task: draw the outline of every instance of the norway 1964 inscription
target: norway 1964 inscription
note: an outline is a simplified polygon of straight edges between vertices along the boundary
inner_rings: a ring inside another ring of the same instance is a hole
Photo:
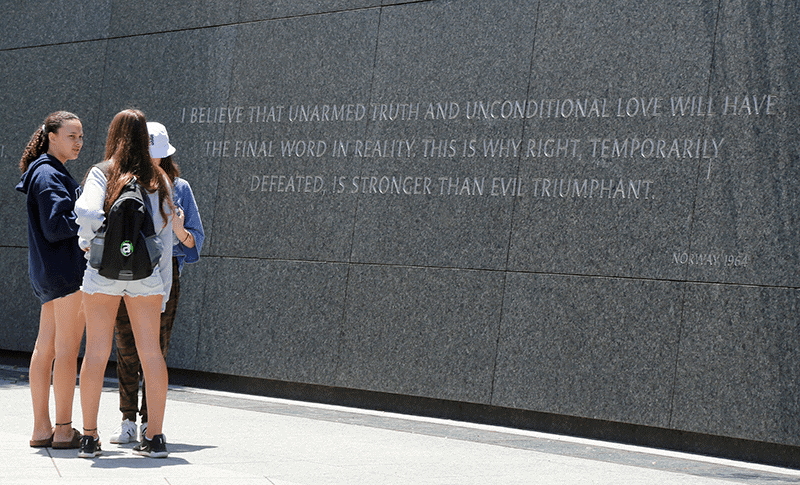
[[[692,252],[683,252],[677,251],[672,253],[672,259],[673,263],[679,265],[708,267],[711,268],[742,268],[749,265],[751,257],[747,254],[736,253],[738,254],[710,252],[706,253]]]

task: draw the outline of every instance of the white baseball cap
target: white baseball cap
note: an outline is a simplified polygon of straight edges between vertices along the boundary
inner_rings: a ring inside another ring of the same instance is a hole
[[[150,156],[153,158],[164,158],[170,156],[176,152],[176,150],[169,142],[169,137],[166,128],[162,124],[155,122],[147,122],[147,127],[150,141],[149,146]]]

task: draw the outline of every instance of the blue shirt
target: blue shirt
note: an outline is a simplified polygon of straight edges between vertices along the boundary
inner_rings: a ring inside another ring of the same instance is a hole
[[[179,272],[182,271],[183,263],[193,263],[199,260],[199,256],[204,239],[204,232],[200,216],[192,190],[188,182],[178,177],[174,181],[174,201],[175,206],[183,211],[184,215],[184,228],[191,233],[195,243],[194,248],[189,248],[182,244],[177,236],[174,238],[173,255],[178,261]]]

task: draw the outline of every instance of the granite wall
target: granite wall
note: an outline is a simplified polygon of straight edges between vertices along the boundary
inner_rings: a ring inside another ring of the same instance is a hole
[[[0,349],[31,351],[39,309],[27,282],[24,198],[12,189],[19,177],[17,162],[28,137],[49,111],[72,110],[83,119],[87,144],[79,159],[67,165],[77,179],[102,156],[106,128],[116,111],[133,105],[167,126],[184,176],[194,189],[208,235],[201,262],[184,269],[182,298],[167,364],[174,368],[486,405],[796,447],[800,446],[800,319],[800,257],[798,250],[800,12],[789,0],[574,1],[446,0],[252,1],[155,2],[140,0],[56,1],[52,10],[26,0],[0,6],[0,59],[0,105],[4,113],[0,135],[0,267],[8,276],[2,298]]]

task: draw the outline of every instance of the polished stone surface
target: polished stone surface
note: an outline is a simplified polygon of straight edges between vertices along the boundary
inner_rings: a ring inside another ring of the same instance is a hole
[[[716,46],[710,93],[717,99],[719,115],[710,119],[709,130],[726,138],[728,145],[723,160],[706,161],[700,168],[692,252],[725,255],[725,267],[692,266],[687,276],[692,280],[743,284],[752,283],[767,285],[797,287],[800,282],[798,244],[800,233],[797,217],[800,185],[800,153],[797,141],[800,137],[800,120],[797,115],[799,82],[795,71],[800,59],[800,42],[794,28],[800,21],[800,13],[793,2],[778,1],[763,5],[751,5],[736,1],[725,3],[720,13],[720,40]]]
[[[417,268],[396,268],[384,266],[357,266],[351,269],[348,279],[348,301],[342,333],[335,384],[341,387],[380,391],[406,395],[480,403],[490,402],[492,387],[494,359],[501,310],[502,276],[498,273]]]
[[[327,0],[323,2],[316,0],[240,0],[240,21],[274,19],[304,15],[323,14],[381,6],[381,0]]]
[[[216,199],[213,253],[227,256],[292,259],[316,261],[347,261],[349,257],[357,199],[343,194],[337,196],[334,178],[340,174],[358,173],[359,159],[332,156],[334,139],[362,139],[366,126],[365,118],[356,119],[355,109],[336,121],[324,121],[323,110],[364,103],[369,97],[370,62],[364,62],[374,53],[374,38],[378,25],[378,10],[368,10],[289,19],[240,26],[237,31],[236,58],[231,84],[229,105],[241,108],[241,122],[226,124],[223,148],[202,156],[220,164],[218,179],[220,193],[225,195]],[[192,133],[204,133],[206,129],[199,124],[185,128]],[[285,46],[279,50],[266,50],[260,47],[272,44]],[[297,112],[308,113],[317,107],[317,115],[303,116]]]
[[[669,427],[675,362],[680,330],[682,288],[674,282],[634,281],[606,278],[512,274],[506,283],[503,320],[500,332],[492,404],[510,408],[533,409],[556,414],[626,422],[658,427]]]
[[[111,29],[115,36],[124,36],[148,34],[232,24],[238,21],[239,1],[195,0],[190,4],[180,0],[161,0],[157,2],[145,0],[112,0]]]
[[[796,385],[800,367],[796,354],[800,339],[800,324],[796,316],[800,306],[800,292],[796,289],[748,287],[712,284],[687,285],[687,297],[684,309],[685,322],[682,329],[675,382],[672,427],[706,433],[800,445],[800,426],[796,417],[796,409],[800,402],[800,392]]]
[[[40,46],[46,46],[107,38],[111,31],[110,24],[113,3],[122,3],[111,0],[88,0],[77,2],[66,0],[52,0],[45,4],[26,1],[9,1],[0,6],[0,31],[5,33],[0,38],[0,50]]]
[[[5,283],[7,288],[19,289],[17,295],[13,298],[4,297],[2,308],[3,327],[4,331],[0,332],[0,348],[7,349],[33,349],[37,338],[41,305],[39,301],[34,295],[28,275],[28,256],[27,248],[3,248],[0,268],[6,276]]]
[[[519,176],[528,182],[526,197],[519,200],[515,215],[508,269],[586,275],[670,279],[681,279],[686,268],[672,262],[672,254],[690,249],[697,159],[685,157],[685,140],[711,136],[703,132],[704,117],[672,116],[672,102],[679,96],[706,95],[714,36],[713,13],[702,3],[656,4],[619,0],[611,2],[543,2],[540,7],[529,98],[539,102],[530,112],[536,114],[526,123],[525,140],[534,140],[522,162]],[[673,29],[673,19],[681,18],[681,29]],[[681,152],[669,151],[676,139]],[[688,154],[697,156],[695,141]]]
[[[347,269],[345,265],[325,263],[307,264],[296,262],[249,261],[244,259],[227,258],[212,261],[208,270],[211,274],[227,276],[207,279],[204,294],[205,304],[200,318],[204,324],[199,331],[195,369],[212,372],[315,384],[324,384],[333,382],[338,344],[342,332],[341,321],[344,309],[345,282]],[[206,322],[216,322],[213,326]]]
[[[502,178],[508,184],[517,177],[519,160],[513,156],[486,157],[483,148],[487,141],[522,137],[522,120],[468,119],[468,103],[501,99],[524,98],[527,89],[534,32],[527,27],[536,14],[536,4],[518,3],[498,9],[484,1],[436,2],[387,9],[382,16],[375,63],[373,98],[377,106],[372,109],[367,139],[388,141],[390,150],[398,140],[397,156],[365,156],[361,175],[370,181],[359,186],[359,206],[356,221],[353,260],[361,262],[486,269],[503,269],[507,260],[514,196],[498,196],[492,181]]]

